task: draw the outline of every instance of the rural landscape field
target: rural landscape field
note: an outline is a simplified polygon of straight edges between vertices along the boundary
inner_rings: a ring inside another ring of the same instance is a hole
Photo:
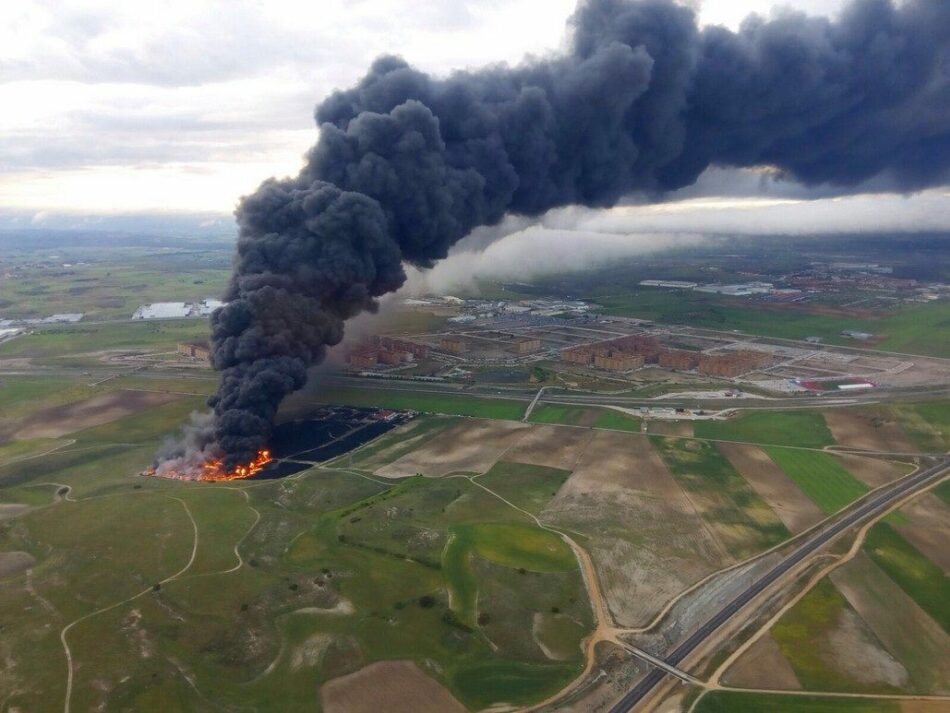
[[[161,445],[214,390],[216,376],[199,358],[181,355],[178,344],[201,341],[208,327],[202,318],[146,320],[114,319],[103,305],[159,302],[169,286],[151,287],[141,265],[174,272],[195,300],[222,288],[224,249],[211,246],[193,270],[182,272],[188,250],[132,250],[62,274],[25,250],[13,264],[52,313],[79,308],[91,315],[77,324],[33,326],[0,345],[0,477],[3,706],[16,711],[92,710],[181,711],[243,708],[328,711],[521,709],[598,710],[649,670],[649,657],[667,651],[802,541],[857,504],[926,468],[950,448],[950,401],[906,387],[850,400],[810,394],[732,399],[675,374],[623,386],[541,360],[485,372],[477,379],[395,382],[356,374],[338,362],[285,404],[282,420],[291,425],[329,404],[415,416],[346,452],[282,455],[300,466],[289,475],[220,482],[190,482],[143,476]],[[946,541],[950,494],[946,482],[935,480],[851,528],[791,571],[690,659],[685,687],[671,675],[656,699],[686,710],[939,710],[950,686]],[[386,319],[391,333],[447,327],[444,319],[396,307]],[[84,276],[108,274],[115,282],[86,294]],[[570,388],[563,382],[584,377],[590,386]],[[702,404],[717,418],[697,417]]]

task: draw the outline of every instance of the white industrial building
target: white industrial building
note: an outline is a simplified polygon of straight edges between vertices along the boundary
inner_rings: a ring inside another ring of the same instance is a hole
[[[175,302],[166,302],[152,303],[141,306],[133,313],[132,319],[150,320],[159,319],[178,319],[194,317],[208,317],[217,309],[223,306],[224,302],[211,298],[207,298],[197,303]]]

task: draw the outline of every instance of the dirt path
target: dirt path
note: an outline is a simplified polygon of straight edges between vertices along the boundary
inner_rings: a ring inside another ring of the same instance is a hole
[[[540,528],[557,535],[571,548],[578,562],[591,606],[596,629],[585,639],[585,667],[582,673],[563,689],[547,699],[524,709],[524,711],[536,710],[565,696],[582,684],[590,675],[596,662],[595,649],[597,644],[603,641],[610,641],[619,644],[616,638],[616,629],[600,585],[595,567],[588,553],[568,534],[541,522],[538,517],[512,503],[499,494],[478,482],[476,476],[468,478],[472,483],[511,507],[529,517]]]
[[[182,579],[187,579],[232,573],[239,570],[245,564],[239,549],[241,545],[251,533],[260,521],[261,515],[259,511],[250,505],[250,497],[246,489],[225,487],[218,490],[233,490],[239,492],[244,497],[249,509],[254,513],[255,517],[254,521],[234,545],[233,552],[236,558],[237,562],[234,566],[228,569],[204,573],[182,577]]]
[[[80,623],[101,614],[129,603],[152,591],[152,586],[121,601],[117,602],[84,615],[67,624],[60,632],[60,640],[63,647],[67,665],[67,677],[63,713],[70,713],[71,699],[74,675],[73,656],[67,640],[67,636],[70,630]],[[196,559],[199,543],[199,533],[198,526],[186,502],[174,496],[167,496],[182,504],[186,514],[191,522],[194,534],[192,551],[189,560],[180,570],[159,582],[159,584],[166,584],[182,577],[190,568]]]
[[[0,467],[4,467],[33,459],[42,457],[68,447],[76,443],[76,439],[68,439],[43,452],[16,457],[7,461],[0,463]]]

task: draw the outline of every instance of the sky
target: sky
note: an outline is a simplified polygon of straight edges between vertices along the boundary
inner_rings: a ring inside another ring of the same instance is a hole
[[[0,227],[82,226],[109,216],[139,214],[198,215],[208,225],[231,231],[234,204],[268,176],[295,174],[318,133],[311,116],[314,105],[335,88],[352,85],[380,53],[397,53],[419,68],[435,74],[557,52],[565,41],[565,21],[574,10],[575,0],[436,0],[408,4],[404,0],[230,1],[173,0],[151,3],[93,0],[22,0],[0,4],[0,177]],[[840,197],[805,191],[761,173],[714,170],[661,206],[630,206],[602,213],[601,219],[648,230],[693,234],[708,228],[769,232],[779,225],[797,232],[827,216],[834,230],[866,229],[869,214],[897,230],[950,228],[948,190],[940,189],[913,196],[878,195],[869,185],[870,196]],[[698,8],[700,23],[737,27],[749,11],[767,15],[792,8],[833,15],[845,0],[682,0]]]

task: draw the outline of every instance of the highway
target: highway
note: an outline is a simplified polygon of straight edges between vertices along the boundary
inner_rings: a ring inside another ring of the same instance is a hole
[[[944,459],[938,464],[900,482],[853,509],[846,511],[834,522],[803,543],[779,563],[727,604],[663,659],[670,667],[676,667],[690,654],[759,594],[811,554],[860,521],[887,508],[890,504],[912,491],[927,485],[943,477],[950,463],[950,459]],[[668,674],[664,669],[654,668],[610,709],[611,713],[626,713],[631,710],[651,692]]]

